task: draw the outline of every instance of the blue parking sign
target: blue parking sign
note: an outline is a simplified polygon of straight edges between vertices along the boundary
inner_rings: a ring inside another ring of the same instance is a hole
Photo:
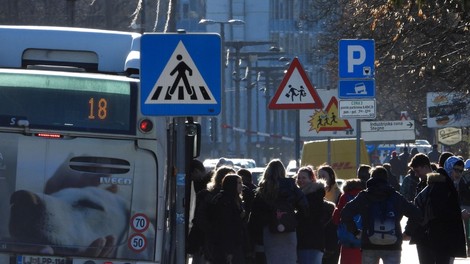
[[[375,41],[370,39],[362,40],[343,39],[339,41],[339,78],[355,78],[360,79],[367,78],[365,79],[374,78],[375,70],[374,64],[375,58]]]
[[[352,98],[375,98],[375,79],[340,79],[338,87],[338,94],[339,98],[351,99]]]

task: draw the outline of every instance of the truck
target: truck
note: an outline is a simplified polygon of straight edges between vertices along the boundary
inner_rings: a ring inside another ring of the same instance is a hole
[[[356,162],[356,150],[357,140],[354,138],[341,138],[343,139],[320,140],[309,141],[304,143],[301,158],[301,166],[312,165],[316,168],[323,164],[329,164],[334,170],[338,179],[346,179],[355,178],[357,169]],[[361,138],[360,143],[360,164],[370,164],[370,162],[365,143]]]

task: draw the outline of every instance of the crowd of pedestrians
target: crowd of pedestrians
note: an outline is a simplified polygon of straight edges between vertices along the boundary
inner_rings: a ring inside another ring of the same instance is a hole
[[[273,264],[329,264],[378,264],[380,260],[385,264],[400,263],[403,240],[415,245],[420,264],[452,264],[455,258],[466,258],[470,251],[467,247],[470,243],[470,161],[449,152],[439,152],[435,146],[430,153],[419,153],[414,148],[410,153],[406,147],[402,153],[392,152],[388,164],[372,166],[361,163],[352,179],[345,180],[340,189],[333,168],[327,164],[316,167],[307,164],[300,167],[293,178],[287,177],[284,165],[280,159],[273,159],[267,164],[258,185],[254,184],[250,170],[237,168],[222,158],[214,169],[206,173],[201,168],[202,163],[195,161],[191,165],[191,175],[196,193],[196,204],[187,241],[187,252],[191,255],[193,264]],[[408,220],[402,231],[401,221],[405,215]]]

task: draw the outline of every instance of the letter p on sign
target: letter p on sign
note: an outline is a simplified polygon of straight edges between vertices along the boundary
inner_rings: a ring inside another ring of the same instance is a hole
[[[354,72],[354,66],[356,65],[360,66],[361,65],[365,62],[366,58],[366,52],[364,47],[363,46],[355,45],[349,45],[351,46],[347,46],[347,58],[348,56],[347,63],[347,70],[350,74]]]
[[[375,68],[374,70],[375,56],[375,44],[374,40],[359,40],[345,39],[339,41],[339,78],[342,79],[354,78],[355,79],[369,79],[374,78]]]

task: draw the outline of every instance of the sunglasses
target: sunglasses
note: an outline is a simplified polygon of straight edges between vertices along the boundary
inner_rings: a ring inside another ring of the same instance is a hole
[[[463,169],[455,168],[453,168],[454,171],[460,173],[464,172],[463,171]]]

